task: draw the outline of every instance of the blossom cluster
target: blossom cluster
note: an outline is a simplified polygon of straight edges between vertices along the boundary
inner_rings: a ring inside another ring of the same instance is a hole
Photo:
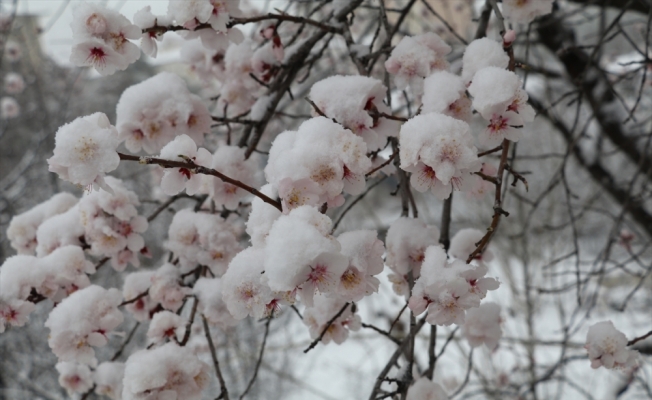
[[[140,58],[140,48],[129,41],[139,39],[141,35],[140,29],[120,13],[95,4],[83,2],[77,5],[73,10],[73,21],[71,25],[73,36],[73,48],[69,61],[78,66],[92,66],[102,75],[110,75],[119,70],[123,70]]]

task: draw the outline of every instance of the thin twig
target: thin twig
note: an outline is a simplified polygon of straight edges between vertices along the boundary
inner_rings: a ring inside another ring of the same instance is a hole
[[[246,395],[249,391],[253,385],[255,381],[262,362],[264,352],[269,332],[269,328],[271,321],[273,317],[273,310],[272,313],[267,319],[265,326],[265,330],[257,362],[254,371],[253,375],[247,386],[245,390],[242,394],[239,399],[242,400]]]
[[[215,347],[212,340],[208,323],[203,313],[201,316],[204,328],[206,338],[208,343],[217,377],[221,387],[220,395],[217,399],[229,400],[229,396],[227,388],[219,366],[219,363],[216,352]]]
[[[187,343],[190,337],[191,329],[192,325],[194,322],[195,316],[199,302],[199,301],[195,296],[194,298],[194,302],[191,310],[191,314],[186,325],[186,328],[183,339],[179,342],[177,343],[181,346],[185,346]],[[175,338],[176,340],[176,336],[175,334]]]
[[[627,343],[627,346],[631,346],[635,344],[640,341],[641,341],[651,336],[652,336],[652,331],[649,331],[648,333],[644,335],[631,340]]]
[[[242,182],[229,177],[216,170],[198,165],[191,161],[184,162],[168,160],[151,157],[142,157],[118,153],[121,160],[133,161],[137,161],[142,164],[153,164],[162,166],[165,168],[183,168],[191,171],[191,172],[214,176],[225,182],[238,187],[258,197],[265,202],[275,207],[280,211],[282,211],[281,203],[271,198],[254,188],[249,186]]]
[[[393,337],[390,333],[379,328],[371,324],[362,323],[361,326],[365,328],[371,329],[381,334],[397,344],[400,344],[400,342],[397,338]]]
[[[338,318],[343,314],[345,310],[349,307],[350,303],[346,303],[339,311],[336,315],[331,318],[323,329],[319,337],[312,342],[309,347],[304,350],[304,354],[308,352],[316,346],[323,338],[330,327],[335,321]]]

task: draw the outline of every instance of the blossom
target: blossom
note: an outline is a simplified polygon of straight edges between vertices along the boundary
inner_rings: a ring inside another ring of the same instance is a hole
[[[503,49],[501,43],[485,37],[472,41],[467,47],[463,56],[463,60],[462,78],[467,85],[473,80],[477,71],[490,66],[506,69],[509,63],[509,57]]]
[[[390,56],[385,63],[385,67],[389,73],[395,75],[395,84],[400,89],[404,89],[410,87],[417,96],[423,93],[423,79],[430,75],[433,71],[446,69],[448,66],[445,56],[452,50],[439,36],[434,33],[430,32],[425,34],[412,37],[406,35],[394,48]]]
[[[502,335],[500,324],[502,320],[500,316],[500,305],[490,302],[482,304],[477,308],[473,308],[467,311],[464,325],[462,325],[462,333],[467,339],[469,343],[473,348],[483,344],[491,350],[496,348]]]
[[[424,260],[426,248],[438,244],[440,233],[437,227],[427,225],[421,220],[402,217],[392,223],[387,233],[386,239],[387,255],[386,263],[394,273],[389,275],[389,279],[393,284],[393,288],[396,293],[400,295],[409,296],[409,288],[407,280],[408,273],[412,272],[412,276],[415,280],[420,276],[421,266]]]
[[[167,144],[161,149],[160,158],[173,161],[179,161],[183,162],[188,161],[205,167],[209,166],[212,159],[211,155],[206,149],[202,148],[197,149],[196,143],[188,136],[184,134],[177,137],[172,141]],[[185,189],[189,195],[194,195],[199,191],[201,183],[202,177],[195,174],[195,172],[187,168],[166,168],[161,183],[161,187],[164,193],[168,195],[174,195]]]
[[[17,73],[11,72],[5,75],[4,80],[4,88],[6,93],[11,94],[17,94],[22,93],[25,87],[25,83],[21,75]]]
[[[209,367],[191,352],[173,343],[168,344],[148,350],[141,350],[134,353],[128,358],[125,364],[122,398],[124,400],[134,400],[146,398],[157,399],[173,399],[198,400],[202,399],[202,393],[210,381],[209,374]]]
[[[234,318],[241,319],[250,316],[258,319],[263,317],[267,313],[268,305],[274,298],[274,294],[269,287],[263,280],[264,264],[264,259],[265,253],[263,249],[250,247],[240,252],[232,259],[226,272],[223,277],[223,299],[229,311]]]
[[[84,393],[91,389],[93,385],[92,374],[90,369],[87,365],[70,362],[58,362],[55,367],[59,374],[59,384],[71,395],[74,393]]]
[[[162,343],[167,340],[180,341],[185,331],[186,321],[180,316],[172,312],[166,310],[155,313],[150,322],[149,328],[147,332],[147,336],[151,343],[156,344]]]
[[[20,114],[20,107],[17,101],[13,97],[5,96],[0,99],[0,119],[10,119],[18,117]]]
[[[503,15],[509,22],[527,24],[533,21],[536,17],[548,14],[552,12],[553,0],[503,0]]]
[[[127,149],[135,153],[142,149],[149,154],[159,153],[163,147],[177,136],[185,134],[194,140],[197,145],[203,145],[204,135],[210,131],[211,118],[208,110],[199,97],[190,93],[184,81],[179,76],[169,72],[164,72],[128,88],[123,92],[118,102],[116,110],[116,125],[119,135],[120,142],[124,141]]]
[[[62,213],[68,210],[77,203],[78,199],[70,193],[64,192],[56,194],[49,199],[20,214],[13,216],[9,224],[7,231],[7,237],[10,241],[11,247],[16,250],[19,254],[33,254],[37,244],[36,235],[38,227],[49,218]]]
[[[95,393],[101,395],[107,396],[113,400],[120,400],[122,397],[122,383],[124,376],[125,364],[121,362],[102,362],[93,373],[93,380],[95,384]]]
[[[95,285],[91,285],[72,294],[65,299],[56,307],[51,312],[45,324],[50,330],[48,343],[57,357],[62,361],[74,361],[84,364],[95,365],[96,361],[92,347],[103,347],[107,342],[107,337],[110,332],[123,322],[123,316],[117,307],[121,302],[122,297],[119,291],[115,289],[107,290]]]
[[[623,333],[616,329],[612,321],[605,321],[594,324],[590,327],[588,331],[585,348],[587,349],[592,368],[596,369],[602,366],[608,369],[625,369],[637,365],[638,352],[627,348],[628,342],[626,337]]]
[[[401,168],[413,173],[410,180],[412,186],[418,191],[423,192],[430,190],[440,199],[444,199],[449,196],[453,188],[460,190],[467,188],[470,174],[480,169],[480,164],[477,157],[477,150],[473,145],[473,138],[470,133],[470,129],[467,123],[442,114],[431,113],[416,116],[401,126],[400,149]]]
[[[204,315],[209,323],[216,325],[223,329],[237,325],[239,321],[230,314],[224,299],[224,294],[226,290],[224,282],[221,278],[207,278],[201,277],[195,284],[192,292],[196,295],[199,302],[198,310]]]
[[[30,302],[17,299],[13,299],[7,300],[0,297],[0,333],[5,331],[7,325],[15,326],[19,327],[24,325],[28,320],[29,314],[34,311],[35,305]]]
[[[313,85],[310,91],[309,97],[326,116],[333,119],[343,126],[362,138],[366,144],[368,150],[373,151],[381,148],[386,144],[388,136],[397,136],[399,128],[398,122],[379,116],[380,113],[391,114],[391,110],[383,101],[386,97],[387,89],[378,79],[362,76],[349,76],[335,75],[322,80]],[[313,115],[317,116],[317,112],[313,110]]]
[[[108,191],[112,190],[104,182],[105,173],[115,170],[119,164],[120,160],[116,150],[119,144],[116,128],[110,125],[107,115],[100,113],[96,113],[88,116],[77,118],[72,122],[64,125],[56,131],[54,154],[48,161],[50,171],[58,174],[60,178],[82,186],[98,186]]]
[[[447,400],[448,397],[442,387],[438,384],[429,380],[428,378],[422,377],[415,382],[408,390],[406,400]]]
[[[73,10],[73,19],[71,26],[73,33],[73,48],[69,61],[78,66],[92,66],[102,75],[111,75],[117,70],[124,70],[140,57],[140,49],[128,40],[140,38],[140,29],[126,18],[117,12],[96,4],[81,2]]]
[[[314,298],[314,305],[305,310],[302,322],[309,327],[310,336],[314,339],[319,338],[327,325],[333,318],[346,304],[344,301],[327,297],[323,295],[316,295]],[[355,312],[353,306],[347,305],[346,310],[337,318],[331,323],[321,339],[322,343],[327,344],[332,341],[338,344],[343,343],[348,336],[349,331],[358,331],[361,327],[361,319]]]

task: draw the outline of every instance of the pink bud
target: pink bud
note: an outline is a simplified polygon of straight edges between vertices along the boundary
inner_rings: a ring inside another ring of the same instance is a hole
[[[503,37],[503,46],[506,47],[510,46],[515,40],[516,38],[516,32],[513,30],[507,30]]]

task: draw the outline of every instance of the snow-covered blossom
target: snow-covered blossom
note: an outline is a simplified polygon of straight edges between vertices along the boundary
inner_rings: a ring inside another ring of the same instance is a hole
[[[406,36],[398,43],[385,63],[385,67],[390,74],[394,75],[397,88],[404,89],[409,86],[418,97],[423,91],[423,80],[433,72],[439,70],[444,70],[448,68],[448,63],[444,57],[451,51],[451,47],[446,44],[439,36],[434,33],[430,32],[412,37]]]
[[[413,219],[402,217],[392,223],[388,230],[386,238],[387,256],[386,263],[393,272],[388,276],[393,285],[393,289],[398,295],[409,296],[409,286],[407,281],[407,277],[410,271],[416,280],[420,275],[421,266],[424,260],[426,248],[438,244],[440,233],[437,227],[433,225],[429,226],[419,219]]]
[[[495,279],[484,277],[488,270],[484,265],[478,266],[469,265],[459,259],[448,263],[445,251],[440,246],[430,246],[425,253],[425,257],[421,270],[421,276],[416,281],[409,302],[409,308],[417,315],[423,313],[427,308],[428,314],[425,321],[433,325],[449,325],[453,323],[460,325],[464,323],[466,310],[480,306],[480,301],[485,297],[488,290],[496,290],[500,284]]]
[[[158,344],[163,343],[168,340],[175,341],[181,341],[185,330],[186,320],[182,317],[172,312],[166,310],[155,313],[150,322],[149,328],[147,332],[147,336],[150,342]]]
[[[424,80],[424,92],[422,100],[422,113],[440,113],[467,122],[471,119],[472,115],[471,110],[471,101],[466,94],[466,87],[463,81],[459,76],[446,71],[436,71]]]
[[[155,271],[139,271],[141,272],[131,273],[125,277],[123,288],[123,296],[126,302],[125,309],[132,314],[137,321],[142,322],[149,320],[152,312],[156,309],[159,304],[148,295],[148,291],[152,283],[152,279],[156,273]],[[138,299],[134,301],[137,297]]]
[[[366,155],[367,148],[362,138],[345,129],[325,117],[317,117],[305,121],[297,131],[286,131],[277,136],[273,143],[265,173],[267,180],[278,188],[282,180],[288,178],[295,182],[307,178],[319,186],[293,184],[294,190],[288,191],[288,196],[297,197],[315,195],[320,197],[319,203],[328,202],[331,207],[343,204],[342,191],[352,194],[358,194],[365,190],[364,174],[370,169],[371,162]],[[300,206],[302,202],[289,198],[283,203],[288,206]],[[318,188],[316,193],[307,192]]]
[[[382,256],[385,251],[384,245],[377,237],[377,232],[369,230],[360,230],[342,233],[337,239],[341,245],[341,253],[349,258],[349,263],[347,268],[341,276],[337,293],[340,298],[349,301],[359,301],[365,296],[378,291],[380,281],[374,276],[382,272],[384,267]]]
[[[503,139],[518,141],[521,135],[520,129],[525,123],[530,122],[534,119],[534,110],[527,104],[528,94],[521,88],[522,82],[515,73],[498,67],[489,67],[481,69],[477,72],[468,90],[473,97],[473,106],[489,123],[486,129],[478,135],[479,144],[488,147],[493,147],[501,143]]]
[[[25,83],[21,75],[13,72],[10,72],[5,75],[4,80],[4,89],[6,93],[11,94],[17,94],[22,93],[25,87]]]
[[[201,148],[197,149],[197,145],[189,136],[182,134],[167,144],[161,149],[160,158],[168,160],[181,162],[190,161],[198,165],[209,167],[212,160],[212,156],[208,150]],[[196,174],[191,170],[187,168],[166,168],[161,181],[161,187],[164,193],[171,196],[176,194],[185,189],[189,195],[193,195],[199,192],[202,181],[202,176]]]
[[[140,264],[138,255],[146,251],[144,240],[141,234],[147,230],[148,223],[145,217],[138,215],[136,208],[140,203],[136,194],[126,188],[121,180],[108,176],[105,183],[112,189],[111,193],[104,191],[91,193],[83,197],[79,203],[80,218],[85,230],[85,241],[90,247],[91,254],[111,258],[111,265],[118,271],[124,270],[129,262],[137,268]]]
[[[15,62],[19,61],[22,57],[22,48],[19,43],[13,40],[8,40],[4,45],[4,58],[10,62]]]
[[[491,302],[481,304],[479,308],[473,308],[467,311],[464,325],[462,325],[462,334],[468,341],[470,346],[475,347],[485,344],[485,346],[491,350],[495,349],[502,335],[500,324],[502,320],[500,314],[500,305]]]
[[[5,96],[0,99],[0,119],[10,119],[18,117],[20,114],[20,106],[16,100],[13,97]]]
[[[440,385],[430,380],[426,377],[422,377],[415,382],[408,390],[406,400],[447,400],[448,396]]]
[[[452,237],[450,245],[449,254],[453,257],[459,260],[465,261],[476,248],[476,243],[483,239],[484,234],[481,230],[470,228],[460,230]],[[490,262],[493,258],[493,253],[489,250],[485,250],[483,253],[475,257],[475,260],[482,262]]]
[[[55,215],[47,219],[38,226],[36,233],[36,253],[38,257],[44,257],[60,247],[70,245],[77,246],[81,246],[80,238],[83,238],[85,231],[80,219],[79,205],[77,204],[60,214]]]
[[[13,299],[26,300],[32,291],[57,302],[76,290],[89,286],[90,282],[87,275],[96,272],[93,264],[85,258],[83,250],[77,246],[62,246],[51,253],[41,258],[24,255],[20,255],[8,258],[0,269],[0,295],[8,300]]]
[[[176,213],[168,230],[168,240],[164,245],[177,256],[183,273],[194,269],[198,264],[208,266],[213,274],[221,277],[225,272],[230,261],[241,249],[233,227],[218,215],[206,213],[196,213],[190,209],[184,209]]]
[[[201,400],[202,392],[210,382],[209,367],[190,351],[173,343],[168,344],[148,350],[141,350],[132,354],[128,359],[125,366],[122,397],[123,400],[142,400],[146,399],[173,400],[179,399],[188,400]]]
[[[254,156],[245,159],[245,149],[235,146],[220,145],[213,155],[211,167],[221,173],[231,178],[253,187],[258,186],[260,180],[259,163],[258,158]],[[219,207],[223,206],[229,209],[236,209],[240,201],[250,194],[243,189],[215,177],[206,177],[213,185],[209,192],[216,206]]]
[[[341,247],[338,241],[330,235],[332,223],[329,217],[319,212],[316,208],[308,206],[302,206],[292,210],[289,214],[280,216],[274,223],[268,235],[265,250],[265,274],[271,289],[277,291],[291,291],[306,283],[313,289],[311,294],[308,289],[303,295],[309,300],[315,285],[321,290],[334,291],[341,276],[348,265],[346,258],[339,253]]]
[[[120,159],[116,150],[119,144],[116,128],[111,125],[107,116],[102,113],[95,113],[88,116],[78,118],[71,122],[60,127],[56,133],[54,155],[48,161],[50,171],[58,174],[60,178],[75,184],[85,186],[93,185],[101,187],[106,190],[110,191],[104,183],[105,173],[115,170],[118,166]]]
[[[73,10],[73,21],[71,25],[73,33],[73,48],[69,61],[78,66],[92,66],[102,75],[111,75],[117,70],[124,70],[140,57],[140,48],[129,41],[140,38],[141,32],[139,27],[133,24],[125,17],[119,13],[97,4],[81,2]]]
[[[377,79],[363,76],[349,76],[335,75],[319,81],[312,86],[309,97],[326,116],[335,120],[343,126],[362,138],[365,142],[369,151],[374,151],[383,147],[389,136],[397,136],[399,128],[398,122],[386,118],[380,117],[379,113],[391,114],[391,110],[383,101],[386,97],[387,88]],[[313,115],[318,115],[316,110],[313,110]]]
[[[73,362],[58,362],[55,367],[59,374],[59,383],[71,396],[75,393],[84,393],[92,388],[93,384],[92,374],[90,368],[86,365]]]
[[[207,278],[203,277],[198,279],[193,288],[193,293],[196,295],[199,302],[198,310],[205,316],[208,322],[223,329],[237,325],[238,321],[229,312],[227,305],[223,299],[225,290],[224,285],[224,281],[220,278]]]
[[[212,49],[224,48],[228,45],[229,41],[240,43],[244,38],[241,32],[234,28],[227,29],[227,24],[231,18],[239,16],[241,13],[239,9],[239,0],[195,0],[191,1],[179,0],[171,0],[168,4],[168,17],[191,31],[189,32],[181,32],[182,36],[191,39],[199,37],[205,47]],[[201,24],[209,24],[212,29],[203,28],[195,29]]]
[[[142,31],[157,26],[162,26],[171,25],[172,21],[164,15],[154,15],[151,11],[151,6],[147,6],[134,14],[133,21]],[[141,48],[144,54],[156,59],[158,47],[156,42],[161,39],[162,33],[153,30],[141,34]]]
[[[3,299],[3,293],[0,293],[0,333],[4,332],[7,325],[15,326],[19,327],[24,325],[28,320],[29,314],[34,311],[35,307],[33,303],[27,301],[16,299]]]
[[[34,254],[37,244],[36,233],[38,228],[43,222],[49,218],[62,213],[68,210],[77,203],[78,199],[70,193],[64,192],[56,194],[46,201],[35,206],[29,210],[14,216],[11,220],[7,232],[7,237],[10,241],[11,247],[15,249],[19,254]]]
[[[231,262],[223,278],[223,283],[222,287],[223,295],[223,299],[226,304],[229,311],[234,318],[241,319],[250,316],[258,319],[263,317],[268,311],[268,305],[275,298],[274,294],[263,280],[265,249],[250,247],[237,254]]]
[[[315,339],[319,337],[330,320],[345,306],[346,302],[342,300],[327,297],[321,294],[314,297],[314,305],[305,309],[303,323],[308,326],[311,338]],[[361,327],[361,320],[359,315],[355,314],[355,310],[353,305],[349,305],[343,313],[336,319],[333,322],[327,330],[321,340],[322,343],[327,344],[331,342],[331,340],[337,344],[343,343],[347,338],[350,331],[358,331]]]
[[[413,117],[401,127],[400,142],[400,152],[401,168],[412,173],[410,180],[411,185],[418,191],[423,192],[430,190],[440,199],[448,198],[453,189],[462,190],[469,187],[471,173],[479,170],[481,166],[477,156],[477,150],[473,145],[473,138],[468,124],[447,115],[433,113],[429,113]]]
[[[138,152],[142,149],[149,154],[156,154],[169,142],[177,136],[185,134],[191,137],[197,145],[203,144],[204,134],[210,131],[211,118],[208,110],[199,97],[190,93],[185,83],[179,76],[169,72],[162,72],[155,76],[130,87],[123,92],[117,105],[116,114],[116,124],[120,141],[125,141],[126,148],[133,152]]]
[[[506,69],[509,63],[509,57],[503,49],[501,43],[485,37],[472,41],[467,47],[463,56],[462,80],[468,85],[474,78],[475,73],[483,68],[491,66]]]
[[[616,329],[612,321],[604,321],[595,324],[590,327],[588,331],[585,348],[587,349],[592,368],[596,369],[602,366],[608,369],[626,369],[637,365],[638,352],[627,348],[628,341],[625,334]]]
[[[553,0],[503,0],[502,7],[504,17],[509,21],[513,23],[518,23],[527,24],[533,21],[536,17],[548,14],[552,12]]]
[[[159,302],[164,309],[175,312],[182,306],[185,296],[191,294],[191,289],[186,287],[181,286],[181,275],[178,269],[172,264],[166,263],[157,269],[155,273],[151,278],[151,285],[149,289],[148,295],[152,301]]]
[[[265,245],[267,236],[274,222],[282,213],[275,207],[271,206],[258,197],[255,197],[252,202],[252,208],[246,223],[246,231],[250,236],[252,245],[255,247],[262,247]],[[272,198],[277,198],[277,192],[272,184],[268,184],[259,189],[262,193]]]
[[[97,394],[106,396],[113,400],[122,400],[122,383],[124,376],[125,364],[121,362],[104,362],[99,364],[95,371],[93,373],[93,380],[95,384],[95,393]]]
[[[85,364],[95,365],[97,361],[92,347],[103,347],[107,342],[109,333],[123,322],[123,315],[117,307],[121,302],[123,295],[116,289],[105,289],[99,286],[92,285],[86,288],[76,291],[61,302],[51,312],[45,324],[50,330],[48,343],[55,354],[62,361],[74,361]]]

